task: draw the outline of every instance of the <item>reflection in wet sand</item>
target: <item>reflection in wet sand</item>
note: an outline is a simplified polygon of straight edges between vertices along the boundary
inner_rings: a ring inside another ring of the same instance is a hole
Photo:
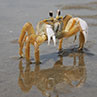
[[[20,60],[19,65],[19,76],[18,81],[19,87],[20,87],[22,91],[26,92],[31,91],[29,90],[33,87],[31,86],[36,86],[41,92],[44,95],[48,97],[51,97],[51,93],[55,93],[56,97],[59,97],[60,92],[63,93],[61,92],[65,93],[70,92],[72,88],[75,88],[80,86],[84,84],[86,79],[86,69],[84,59],[84,54],[82,53],[70,53],[69,57],[73,57],[73,65],[69,66],[70,65],[66,65],[64,64],[63,66],[63,61],[64,61],[62,56],[60,56],[60,60],[56,61],[52,68],[42,69],[41,71],[40,66],[41,65],[35,65],[35,68],[32,72],[30,64],[26,64],[26,66],[24,69],[22,62],[22,60]],[[78,61],[77,59],[78,57]]]

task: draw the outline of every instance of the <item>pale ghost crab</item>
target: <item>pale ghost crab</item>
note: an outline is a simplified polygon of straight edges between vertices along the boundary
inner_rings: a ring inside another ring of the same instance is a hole
[[[50,39],[52,38],[54,42],[54,45],[56,45],[56,38],[60,39],[59,40],[59,50],[63,49],[62,48],[62,46],[63,38],[67,38],[77,34],[79,32],[80,32],[79,39],[79,50],[83,48],[85,43],[87,40],[88,28],[87,23],[83,20],[79,18],[74,18],[70,15],[66,15],[64,18],[59,14],[61,13],[59,9],[57,12],[57,14],[55,18],[53,17],[53,13],[52,11],[50,12],[49,13],[50,18],[49,19],[45,19],[41,21],[37,24],[36,31],[36,33],[31,23],[26,23],[23,27],[18,41],[19,43],[20,48],[19,50],[19,54],[22,58],[23,54],[23,51],[22,50],[25,42],[25,56],[27,61],[31,60],[30,59],[30,45],[31,43],[34,47],[35,51],[35,61],[38,65],[40,63],[39,48],[40,45],[47,40],[48,40],[48,44],[50,44]],[[27,36],[26,34],[27,31]],[[75,38],[76,40],[76,37]]]
[[[62,11],[58,10],[57,13],[56,19],[54,25],[54,31],[56,35],[56,38],[60,39],[59,40],[59,50],[63,49],[62,48],[63,37],[64,38],[68,38],[74,35],[75,35],[75,41],[76,39],[78,31],[79,33],[79,46],[78,50],[82,50],[84,46],[84,44],[85,44],[87,40],[88,30],[88,26],[86,22],[87,21],[85,21],[78,17],[72,17],[71,15],[67,15],[64,17],[60,16],[61,12]]]
[[[20,48],[19,49],[19,53],[20,57],[23,57],[23,52],[24,42],[25,44],[25,56],[27,61],[30,61],[30,45],[31,43],[34,47],[35,53],[35,60],[36,64],[39,64],[40,63],[39,48],[40,45],[47,40],[48,40],[48,44],[50,44],[50,39],[52,38],[54,42],[54,45],[56,45],[56,41],[55,34],[53,30],[53,24],[54,26],[53,22],[54,23],[53,13],[51,10],[49,13],[50,18],[46,19],[45,19],[41,21],[37,24],[36,31],[34,29],[31,23],[27,22],[26,25],[25,23],[21,31],[21,33],[18,41],[19,43]]]

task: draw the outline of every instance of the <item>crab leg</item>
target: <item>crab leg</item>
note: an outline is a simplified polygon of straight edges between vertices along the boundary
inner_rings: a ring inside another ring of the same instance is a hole
[[[76,34],[76,33],[80,31],[80,26],[78,25],[74,25],[70,31],[69,32],[65,32],[65,31],[66,30],[62,31],[63,37],[67,38],[72,36]]]
[[[39,64],[40,62],[40,58],[39,47],[43,42],[47,40],[47,39],[46,35],[44,35],[38,36],[38,34],[35,40],[34,44],[35,54],[34,52],[35,56],[35,60],[36,64]],[[31,43],[32,43],[32,42],[31,41]]]
[[[40,62],[40,58],[39,53],[40,55],[39,50],[39,46],[35,41],[34,46],[35,51],[34,52],[35,56],[35,60],[36,64],[39,64]]]
[[[65,32],[69,32],[73,27],[77,21],[76,19],[72,18],[71,18],[67,24],[66,29],[65,27]]]
[[[80,32],[79,39],[79,50],[80,50],[84,47],[85,39],[82,32]]]
[[[29,61],[30,61],[30,38],[26,40],[25,52],[26,60]]]
[[[63,38],[59,40],[59,46],[58,50],[60,51],[62,48],[62,46]]]
[[[75,25],[70,31],[68,34],[66,32],[67,35],[65,36],[69,37],[74,35],[78,32],[80,31],[80,26],[79,25]]]
[[[45,35],[41,35],[31,34],[31,35],[27,37],[26,42],[25,54],[27,62],[28,61],[30,61],[30,45],[31,43],[34,47],[35,52],[34,50],[35,60],[36,64],[39,64],[40,62],[40,57],[39,53],[40,55],[39,51],[39,47],[46,39],[47,41],[47,37]]]
[[[79,23],[78,25],[74,25],[70,30],[69,32],[65,32],[65,30],[61,31],[63,32],[58,32],[61,33],[61,36],[58,37],[61,37],[59,41],[59,50],[63,49],[62,48],[62,44],[64,36],[66,38],[70,37],[74,35],[76,35],[76,33],[80,31],[80,28]]]
[[[23,27],[21,31],[21,32],[18,42],[20,47],[19,52],[19,53],[22,58],[23,54],[23,51],[22,51],[24,44],[25,40],[26,36],[25,38],[26,34],[26,31],[28,36],[32,34],[32,33],[36,33],[35,32],[31,23],[26,23]]]
[[[22,58],[23,56],[23,51],[22,51],[24,44],[24,37],[26,33],[26,32],[22,30],[18,41],[20,47],[19,50],[19,54]]]

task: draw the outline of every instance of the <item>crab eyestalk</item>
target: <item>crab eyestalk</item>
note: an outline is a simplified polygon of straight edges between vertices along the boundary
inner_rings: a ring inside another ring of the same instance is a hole
[[[49,14],[50,17],[53,17],[53,11],[50,11]]]
[[[58,8],[56,16],[57,19],[61,14],[61,12]]]
[[[54,17],[53,14],[54,16],[53,11],[49,11],[49,14],[50,18],[49,19],[52,23],[54,21]]]

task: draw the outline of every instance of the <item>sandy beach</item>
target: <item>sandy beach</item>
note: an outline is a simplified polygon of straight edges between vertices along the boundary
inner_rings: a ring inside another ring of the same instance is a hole
[[[97,97],[97,38],[97,0],[0,0],[0,97],[54,97]],[[73,37],[72,37],[68,39],[64,39],[63,48],[63,50],[59,55],[58,50],[58,42],[57,40],[57,45],[55,48],[52,42],[48,47],[47,42],[46,42],[40,46],[40,59],[42,63],[43,64],[37,65],[34,64],[34,49],[32,45],[31,48],[31,60],[33,64],[27,64],[25,58],[21,59],[19,59],[18,48],[19,50],[18,40],[21,30],[23,26],[26,22],[31,22],[35,30],[38,22],[39,21],[45,18],[49,18],[48,13],[51,9],[54,13],[54,17],[56,14],[57,9],[60,9],[62,12],[62,16],[65,16],[66,14],[70,14],[74,17],[79,17],[85,20],[89,26],[88,39],[83,52],[78,52],[75,47],[78,47],[78,37],[76,42],[75,43],[71,42],[73,41]]]

